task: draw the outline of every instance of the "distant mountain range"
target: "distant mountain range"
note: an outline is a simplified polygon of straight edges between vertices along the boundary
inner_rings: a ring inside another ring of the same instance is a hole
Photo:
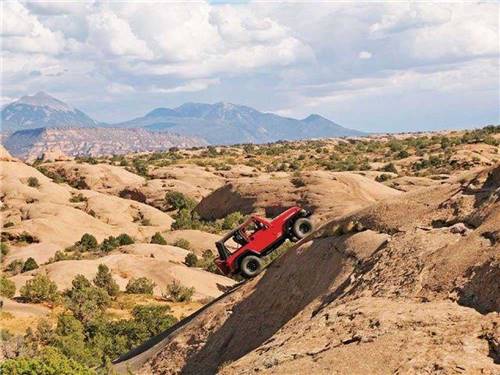
[[[43,92],[30,96],[26,96],[2,108],[1,117],[3,142],[7,148],[16,147],[11,152],[18,155],[20,149],[38,144],[50,136],[51,141],[58,141],[54,137],[61,136],[64,142],[73,144],[70,148],[81,151],[90,148],[81,146],[81,142],[95,142],[93,149],[112,150],[113,136],[116,136],[116,144],[125,144],[127,139],[137,142],[137,146],[126,150],[145,151],[156,150],[158,146],[152,146],[150,133],[164,133],[165,137],[157,135],[168,147],[181,146],[171,143],[176,139],[190,145],[211,144],[264,143],[287,140],[352,136],[362,136],[367,134],[343,127],[321,116],[313,114],[302,120],[284,117],[275,114],[260,112],[250,107],[228,103],[205,104],[199,103],[187,103],[173,109],[165,108],[156,108],[142,117],[120,123],[110,125],[98,122],[83,112]],[[73,131],[46,132],[47,128],[73,129]],[[99,128],[99,131],[85,131],[76,128]],[[140,134],[149,140],[142,142],[137,139]],[[133,129],[142,129],[141,133]],[[80,137],[77,132],[82,132]]]
[[[187,103],[173,109],[165,108],[157,108],[140,118],[113,125],[120,127],[141,127],[155,131],[168,131],[180,134],[200,136],[212,144],[259,143],[264,143],[282,140],[287,140],[366,135],[361,132],[343,127],[319,115],[311,115],[303,120],[299,120],[280,116],[270,113],[262,113],[250,107],[221,102],[214,104]]]
[[[10,134],[16,131],[30,129],[48,127],[63,127],[67,128],[80,127],[94,127],[99,126],[99,123],[77,109],[71,107],[62,101],[58,100],[43,92],[39,92],[32,96],[25,96],[14,102],[4,107],[1,112],[2,132]]]

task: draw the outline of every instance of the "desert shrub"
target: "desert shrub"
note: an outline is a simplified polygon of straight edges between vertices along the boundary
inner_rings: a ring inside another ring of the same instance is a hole
[[[47,347],[38,355],[34,357],[21,357],[14,359],[10,359],[0,363],[0,373],[4,374],[21,375],[56,375],[95,375],[94,371],[72,359],[69,359],[58,350],[52,347]]]
[[[172,225],[172,229],[176,230],[183,229],[200,229],[201,223],[197,217],[196,214],[192,214],[190,210],[184,208],[180,210],[175,216],[175,221]]]
[[[38,188],[40,185],[39,180],[35,177],[29,177],[27,181],[28,185],[29,186],[34,188]]]
[[[98,271],[93,281],[94,285],[107,291],[110,296],[116,296],[119,292],[119,286],[113,278],[111,273],[108,267],[104,264],[100,264],[98,267]]]
[[[47,177],[51,179],[52,179],[52,181],[59,184],[62,183],[66,182],[65,177],[60,174],[54,171],[46,169],[45,167],[41,166],[37,166],[36,169]]]
[[[22,242],[30,244],[33,243],[38,243],[39,241],[39,239],[35,236],[25,231],[24,231],[17,237],[16,242]]]
[[[377,176],[376,176],[375,180],[378,182],[383,182],[388,180],[392,178],[392,176],[388,174],[383,173],[381,174]]]
[[[35,259],[31,257],[29,257],[24,263],[22,270],[22,272],[26,272],[39,268],[39,267]]]
[[[7,271],[15,275],[21,272],[24,266],[24,264],[21,259],[17,259],[12,261],[7,265],[6,270]]]
[[[235,228],[237,225],[241,224],[244,220],[244,216],[238,211],[231,213],[224,218],[222,225],[222,229],[228,230],[231,229]]]
[[[397,159],[402,159],[406,158],[410,156],[409,152],[405,150],[402,150],[398,152],[396,156]]]
[[[36,303],[43,302],[56,302],[59,297],[57,286],[46,274],[40,273],[33,278],[27,281],[25,285],[20,289],[20,296],[28,302]]]
[[[167,245],[167,243],[163,236],[158,232],[156,232],[152,237],[150,243],[155,244],[163,245]]]
[[[175,191],[171,191],[166,193],[165,200],[169,207],[173,209],[179,210],[186,209],[191,210],[195,207],[197,203],[192,198],[186,197],[183,193]]]
[[[15,295],[16,287],[14,282],[8,279],[4,276],[2,276],[4,275],[0,276],[0,296],[11,298]]]
[[[129,244],[134,244],[134,239],[130,236],[128,234],[122,233],[116,238],[120,246],[131,245]]]
[[[103,252],[109,252],[120,246],[118,239],[112,236],[107,237],[109,238],[104,239],[102,243],[100,244],[99,249]]]
[[[7,255],[8,255],[9,251],[10,251],[8,245],[4,242],[0,242],[0,246],[1,256],[3,257]]]
[[[81,238],[80,241],[76,242],[75,245],[79,250],[84,251],[88,251],[96,249],[98,247],[98,243],[95,237],[89,233],[85,233]]]
[[[179,247],[188,250],[190,249],[190,245],[191,246],[189,241],[183,238],[180,238],[175,241],[173,245],[177,247]]]
[[[76,162],[80,164],[82,163],[86,163],[94,165],[98,164],[98,160],[92,156],[84,156],[82,157],[77,157],[75,158]]]
[[[216,257],[212,252],[212,251],[207,249],[202,253],[202,257],[200,261],[198,263],[198,267],[200,267],[209,272],[214,273],[220,274],[219,268],[215,265],[214,261]]]
[[[140,159],[134,159],[133,162],[133,166],[137,174],[146,177],[148,177],[148,167],[145,160]]]
[[[188,267],[197,267],[198,265],[198,257],[192,252],[190,252],[190,253],[186,255],[184,262]]]
[[[80,193],[74,195],[70,198],[70,202],[73,203],[85,202],[89,200],[82,194]]]
[[[96,358],[96,351],[94,347],[90,347],[90,345],[86,345],[86,334],[84,325],[71,314],[64,313],[59,315],[55,331],[51,332],[51,336],[49,339],[49,344],[57,348],[67,357],[89,366],[94,366],[100,363],[99,358]]]
[[[172,283],[168,284],[165,292],[162,296],[166,299],[175,302],[190,302],[195,291],[195,289],[191,287],[191,288],[183,286],[178,280],[173,280]]]
[[[402,142],[394,139],[390,141],[388,145],[391,151],[394,152],[400,151],[402,150],[404,146]]]
[[[90,189],[90,187],[87,183],[84,176],[80,176],[79,179],[75,180],[71,180],[69,183],[71,187],[81,190],[86,190]]]
[[[144,325],[147,329],[150,336],[156,335],[162,332],[170,327],[177,322],[177,319],[169,313],[171,310],[169,306],[165,305],[136,305],[132,311],[132,315],[135,321],[140,324]]]
[[[13,226],[15,225],[14,223],[9,221],[9,222],[4,223],[3,226],[4,228],[8,228]]]
[[[49,259],[48,263],[52,263],[60,261],[75,259],[75,256],[70,254],[68,254],[62,251],[58,250],[54,255],[54,256]]]
[[[396,173],[397,174],[398,172],[394,164],[392,163],[388,163],[382,167],[382,170],[386,172]]]
[[[101,317],[106,308],[110,305],[110,297],[106,290],[101,288],[92,286],[89,280],[82,275],[77,275],[72,282],[72,288],[66,292],[66,307],[71,311],[76,318],[84,324],[96,318]]]
[[[133,294],[145,294],[152,295],[153,293],[154,288],[156,285],[153,281],[145,277],[139,277],[141,278],[133,279],[129,280],[126,287],[126,293]]]
[[[306,186],[306,184],[304,180],[299,176],[294,176],[290,181],[293,185],[294,187],[298,188]]]

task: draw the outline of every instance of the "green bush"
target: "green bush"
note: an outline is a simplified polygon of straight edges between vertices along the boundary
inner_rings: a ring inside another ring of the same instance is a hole
[[[30,244],[33,243],[38,243],[39,241],[39,239],[35,236],[25,231],[24,231],[17,237],[16,241],[18,242],[22,242]]]
[[[25,285],[20,289],[20,296],[28,302],[36,303],[43,302],[56,302],[59,297],[57,286],[46,274],[40,273],[33,278],[27,281]]]
[[[0,276],[0,296],[11,298],[15,295],[16,287],[14,282],[8,279],[4,276],[2,276],[4,275]]]
[[[152,237],[150,243],[155,244],[163,245],[167,245],[167,243],[163,236],[158,232],[156,232]]]
[[[202,257],[200,261],[198,263],[198,267],[202,268],[206,271],[213,273],[220,274],[220,271],[216,265],[214,261],[216,257],[215,256],[212,251],[207,249],[202,253]]]
[[[192,214],[190,210],[184,208],[184,209],[179,210],[175,217],[175,221],[172,225],[172,229],[176,230],[185,229],[201,229],[201,223],[196,214]]]
[[[68,254],[65,252],[58,250],[54,255],[54,256],[49,259],[48,263],[52,263],[60,261],[76,259],[80,258],[76,255]]]
[[[24,264],[21,259],[17,259],[12,261],[7,265],[6,270],[7,271],[14,275],[17,274],[21,272],[24,266]]]
[[[21,375],[95,375],[94,371],[79,363],[74,360],[70,359],[65,356],[58,350],[51,347],[47,347],[38,355],[32,358],[26,357],[21,357],[14,359],[10,359],[0,363],[0,373],[4,374]]]
[[[85,233],[81,238],[81,240],[74,244],[82,251],[88,251],[96,249],[98,247],[98,243],[95,237],[89,233]]]
[[[75,195],[74,195],[70,198],[70,202],[73,203],[77,203],[84,202],[88,201],[88,199],[80,193]]]
[[[382,169],[383,171],[388,172],[395,173],[397,174],[398,172],[394,164],[393,163],[389,163],[385,165],[384,165]]]
[[[181,238],[175,241],[173,245],[177,247],[179,247],[188,250],[190,249],[190,243],[188,240]]]
[[[73,315],[84,324],[94,319],[101,317],[106,308],[110,306],[110,297],[106,290],[101,288],[92,286],[89,280],[82,275],[77,275],[72,282],[72,288],[66,292],[66,307],[73,312]]]
[[[190,253],[186,255],[184,262],[188,267],[197,267],[199,262],[198,258],[195,253],[190,252]]]
[[[153,293],[154,288],[156,285],[153,281],[145,277],[139,277],[141,278],[133,279],[129,280],[126,287],[126,293],[133,294],[145,294],[152,295]]]
[[[171,310],[169,306],[165,305],[138,305],[133,308],[132,313],[133,318],[137,323],[141,324],[146,327],[150,336],[156,335],[164,331],[170,327],[177,322],[177,319],[169,313]]]
[[[3,257],[9,254],[9,249],[8,245],[4,242],[0,242],[0,244],[1,256]]]
[[[173,280],[172,283],[168,284],[165,292],[162,296],[166,299],[175,302],[187,302],[191,301],[193,295],[196,289],[182,286],[178,280]]]
[[[146,177],[148,177],[148,167],[145,160],[139,159],[134,159],[133,162],[132,161],[136,173],[139,175]]]
[[[105,264],[100,264],[98,267],[98,271],[93,281],[94,285],[107,291],[110,296],[116,296],[119,292],[119,286],[113,278],[109,269]]]
[[[120,246],[118,239],[112,236],[107,237],[109,238],[104,239],[99,248],[101,251],[106,253],[111,251]]]
[[[234,228],[240,224],[244,221],[244,217],[240,212],[236,211],[226,216],[223,221],[222,225],[222,229],[229,230]]]
[[[173,209],[179,210],[186,209],[191,210],[195,207],[197,203],[192,198],[186,197],[183,193],[175,191],[171,191],[166,193],[165,198],[167,204]]]
[[[129,244],[134,244],[134,239],[130,236],[128,234],[122,233],[116,238],[120,246],[131,245]]]
[[[34,188],[38,188],[40,185],[39,180],[35,177],[29,177],[27,181],[28,185],[29,186]]]
[[[22,272],[26,272],[39,268],[39,267],[35,259],[31,257],[29,257],[24,263],[22,270]]]
[[[410,156],[409,152],[405,150],[402,150],[398,152],[396,156],[398,159],[402,159],[406,158]]]

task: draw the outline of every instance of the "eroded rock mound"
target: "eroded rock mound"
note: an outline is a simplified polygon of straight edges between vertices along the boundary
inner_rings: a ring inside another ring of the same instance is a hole
[[[223,186],[202,200],[196,208],[201,217],[210,220],[222,218],[232,212],[239,211],[244,214],[258,212],[269,217],[275,216],[287,208],[294,205],[299,204],[314,211],[316,219],[321,218],[340,216],[382,199],[398,196],[400,192],[370,179],[353,173],[341,172],[314,171],[295,176],[285,173],[264,174],[257,177],[251,177],[241,178]]]
[[[493,374],[498,372],[498,339],[500,291],[497,284],[500,244],[484,235],[498,230],[500,219],[499,182],[500,166],[450,181],[438,186],[414,191],[375,204],[329,222],[302,243],[291,249],[259,276],[231,292],[150,348],[143,348],[130,357],[125,356],[116,366],[119,371],[133,370],[140,374],[160,373],[165,374],[247,374],[254,373],[285,374],[307,372],[321,374],[452,373],[456,372]],[[451,230],[458,223],[463,223],[467,231]]]

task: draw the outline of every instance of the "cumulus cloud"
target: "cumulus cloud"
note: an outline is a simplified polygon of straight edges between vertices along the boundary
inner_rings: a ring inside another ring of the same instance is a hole
[[[150,92],[155,93],[165,94],[185,92],[193,92],[202,91],[206,89],[210,86],[219,84],[221,80],[217,79],[200,79],[196,80],[193,80],[179,86],[172,87],[166,88],[154,86],[151,87]]]
[[[367,51],[361,51],[358,56],[361,59],[370,59],[372,57],[372,53]]]
[[[31,2],[22,0],[2,3],[2,76],[4,97],[15,97],[43,89],[84,107],[101,120],[112,121],[108,114],[137,115],[166,100],[174,106],[186,101],[230,101],[297,116],[307,115],[312,109],[348,125],[362,127],[358,116],[345,112],[359,100],[368,106],[396,95],[426,99],[435,95],[447,95],[461,102],[464,90],[474,90],[478,98],[483,98],[485,111],[491,118],[490,99],[498,94],[498,88],[492,86],[498,79],[499,31],[499,5],[494,3],[462,4],[389,3],[353,4],[331,3],[263,3],[231,4],[147,2]],[[391,110],[402,113],[413,110],[402,105]],[[121,102],[130,97],[130,103],[123,110]]]

